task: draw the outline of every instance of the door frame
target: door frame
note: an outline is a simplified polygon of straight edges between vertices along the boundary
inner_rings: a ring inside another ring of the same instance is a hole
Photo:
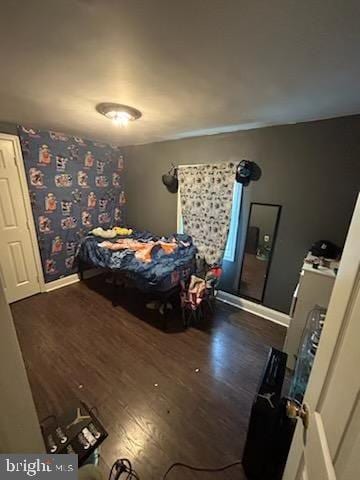
[[[46,450],[30,385],[10,307],[7,301],[4,289],[0,278],[0,358],[1,362],[0,371],[0,382],[3,387],[2,396],[2,407],[7,414],[0,417],[0,430],[2,434],[0,441],[0,451],[11,453],[46,453]]]
[[[0,133],[0,140],[10,141],[13,145],[15,153],[14,161],[17,168],[23,200],[25,207],[26,219],[31,241],[31,246],[35,262],[40,291],[40,293],[45,292],[45,284],[39,248],[36,231],[34,218],[31,205],[25,168],[19,137],[15,135]]]

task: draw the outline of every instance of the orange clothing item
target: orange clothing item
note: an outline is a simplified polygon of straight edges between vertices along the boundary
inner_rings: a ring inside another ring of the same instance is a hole
[[[133,239],[119,239],[114,243],[107,241],[102,242],[99,246],[115,251],[126,249],[129,249],[135,252],[135,257],[139,260],[148,263],[152,261],[152,250],[157,244],[161,247],[166,254],[170,254],[174,252],[177,247],[177,243],[170,243],[159,241],[155,242],[151,241],[147,242],[139,242]]]
[[[137,249],[135,253],[135,258],[136,258],[141,261],[143,261],[147,263],[151,262],[152,258],[151,254],[152,250],[155,245],[153,242],[145,243],[142,248]]]
[[[176,250],[177,246],[178,245],[174,242],[170,243],[159,241],[158,240],[157,244],[159,244],[166,254],[170,254],[174,252]]]
[[[144,247],[148,243],[139,242],[133,239],[119,239],[114,243],[107,241],[105,241],[100,244],[101,246],[115,251],[123,249],[130,249],[136,251]],[[155,243],[153,242],[147,242],[150,243]]]

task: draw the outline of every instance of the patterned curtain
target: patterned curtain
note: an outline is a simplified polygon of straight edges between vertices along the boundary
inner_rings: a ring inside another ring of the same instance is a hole
[[[232,200],[235,175],[235,165],[231,163],[180,167],[178,173],[184,233],[191,235],[198,249],[200,257],[204,259],[208,265],[220,264],[223,257],[227,239],[231,215]]]

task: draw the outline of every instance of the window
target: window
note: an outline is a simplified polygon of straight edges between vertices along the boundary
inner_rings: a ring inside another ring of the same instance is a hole
[[[240,210],[242,194],[242,183],[234,182],[232,205],[229,232],[224,254],[224,261],[234,262],[235,257],[237,236]],[[178,192],[178,207],[177,230],[178,233],[183,233],[183,221],[181,213],[181,207],[180,192]]]
[[[242,194],[242,183],[234,182],[233,196],[232,203],[231,217],[229,230],[228,237],[225,249],[224,256],[225,261],[233,262],[235,258],[236,246],[239,218]]]

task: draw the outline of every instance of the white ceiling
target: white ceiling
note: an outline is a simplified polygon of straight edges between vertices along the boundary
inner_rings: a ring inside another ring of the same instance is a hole
[[[360,112],[360,2],[347,0],[33,0],[1,0],[0,8],[0,120],[74,133],[123,145],[143,143],[168,139],[344,115]],[[142,110],[143,117],[125,128],[117,127],[95,111],[95,104],[104,101],[124,103]]]

